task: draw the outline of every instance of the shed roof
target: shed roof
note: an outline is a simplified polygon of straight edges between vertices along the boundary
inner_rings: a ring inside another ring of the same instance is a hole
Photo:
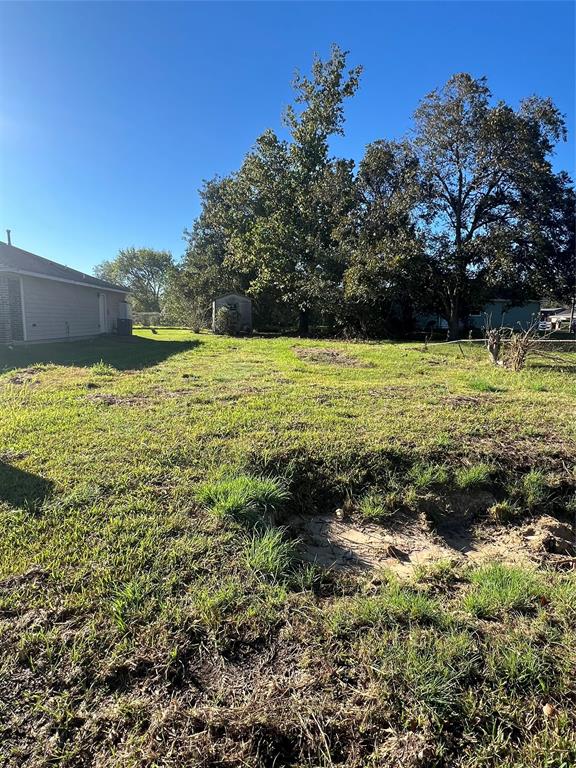
[[[125,293],[130,290],[124,287],[81,272],[19,248],[0,242],[0,271],[6,271],[49,279],[91,287],[105,289]]]
[[[231,298],[238,299],[249,302],[251,302],[251,298],[241,294],[232,292],[215,298],[214,301],[219,301],[229,299]]]

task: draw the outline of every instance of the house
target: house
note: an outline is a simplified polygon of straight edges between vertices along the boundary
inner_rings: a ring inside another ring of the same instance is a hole
[[[13,246],[8,236],[8,243],[0,242],[0,343],[37,342],[93,337],[99,334],[116,333],[126,334],[131,332],[130,308],[127,302],[128,289],[83,273]]]
[[[564,328],[568,330],[572,328],[574,319],[574,311],[569,307],[557,308],[553,313],[548,315],[547,319],[550,323],[552,330],[560,330]]]
[[[511,300],[495,298],[470,313],[465,320],[461,322],[461,330],[474,329],[481,330],[489,326],[494,328],[499,327],[510,327],[518,330],[520,328],[526,329],[537,323],[540,315],[540,301],[530,301],[520,305],[516,305]],[[436,330],[448,330],[448,321],[441,315],[426,313],[416,315],[416,329],[427,331]]]
[[[234,334],[243,334],[252,332],[252,301],[247,297],[234,293],[230,293],[214,300],[212,306],[212,327],[214,332],[222,332]],[[219,317],[224,312],[226,316],[224,324],[225,328],[220,327],[221,323]]]
[[[469,315],[468,320],[469,327],[479,329],[489,326],[493,328],[506,327],[518,330],[522,327],[525,331],[539,321],[540,315],[540,301],[534,300],[519,304],[514,304],[511,300],[496,298],[488,302],[479,310]]]

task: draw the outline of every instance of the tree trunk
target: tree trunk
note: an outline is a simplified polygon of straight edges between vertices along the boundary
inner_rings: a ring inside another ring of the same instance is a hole
[[[298,330],[299,336],[303,337],[307,337],[309,334],[309,308],[299,310],[299,323]]]
[[[459,302],[457,296],[453,296],[450,301],[448,322],[449,328],[449,336],[450,340],[456,340],[460,338],[460,323]]]

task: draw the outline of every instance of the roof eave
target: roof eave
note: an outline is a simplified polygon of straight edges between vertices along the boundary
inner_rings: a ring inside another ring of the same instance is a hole
[[[112,284],[108,285],[100,285],[90,282],[85,282],[48,275],[42,273],[19,269],[6,266],[0,265],[0,272],[4,272],[54,281],[81,286],[98,290],[105,290],[119,293],[128,294],[132,291],[126,288]]]

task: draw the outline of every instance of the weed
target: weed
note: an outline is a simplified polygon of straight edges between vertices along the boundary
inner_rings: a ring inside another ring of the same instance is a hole
[[[537,508],[543,506],[547,501],[549,494],[547,487],[546,476],[541,470],[533,469],[528,472],[522,479],[520,487],[520,492],[521,498],[528,511],[532,511]]]
[[[99,361],[91,365],[90,369],[93,374],[99,376],[109,376],[117,373],[117,370],[111,365],[107,363],[100,359]]]
[[[370,491],[362,496],[358,503],[358,510],[362,517],[367,521],[379,522],[391,519],[401,506],[401,498],[396,491],[390,491],[384,494],[380,494],[374,491]]]
[[[448,472],[445,465],[441,465],[418,463],[411,467],[409,473],[409,477],[416,489],[423,491],[436,487],[442,486],[448,484]]]
[[[487,511],[488,516],[491,521],[495,523],[507,523],[517,519],[520,513],[518,506],[515,502],[508,500],[503,500],[493,504]]]

